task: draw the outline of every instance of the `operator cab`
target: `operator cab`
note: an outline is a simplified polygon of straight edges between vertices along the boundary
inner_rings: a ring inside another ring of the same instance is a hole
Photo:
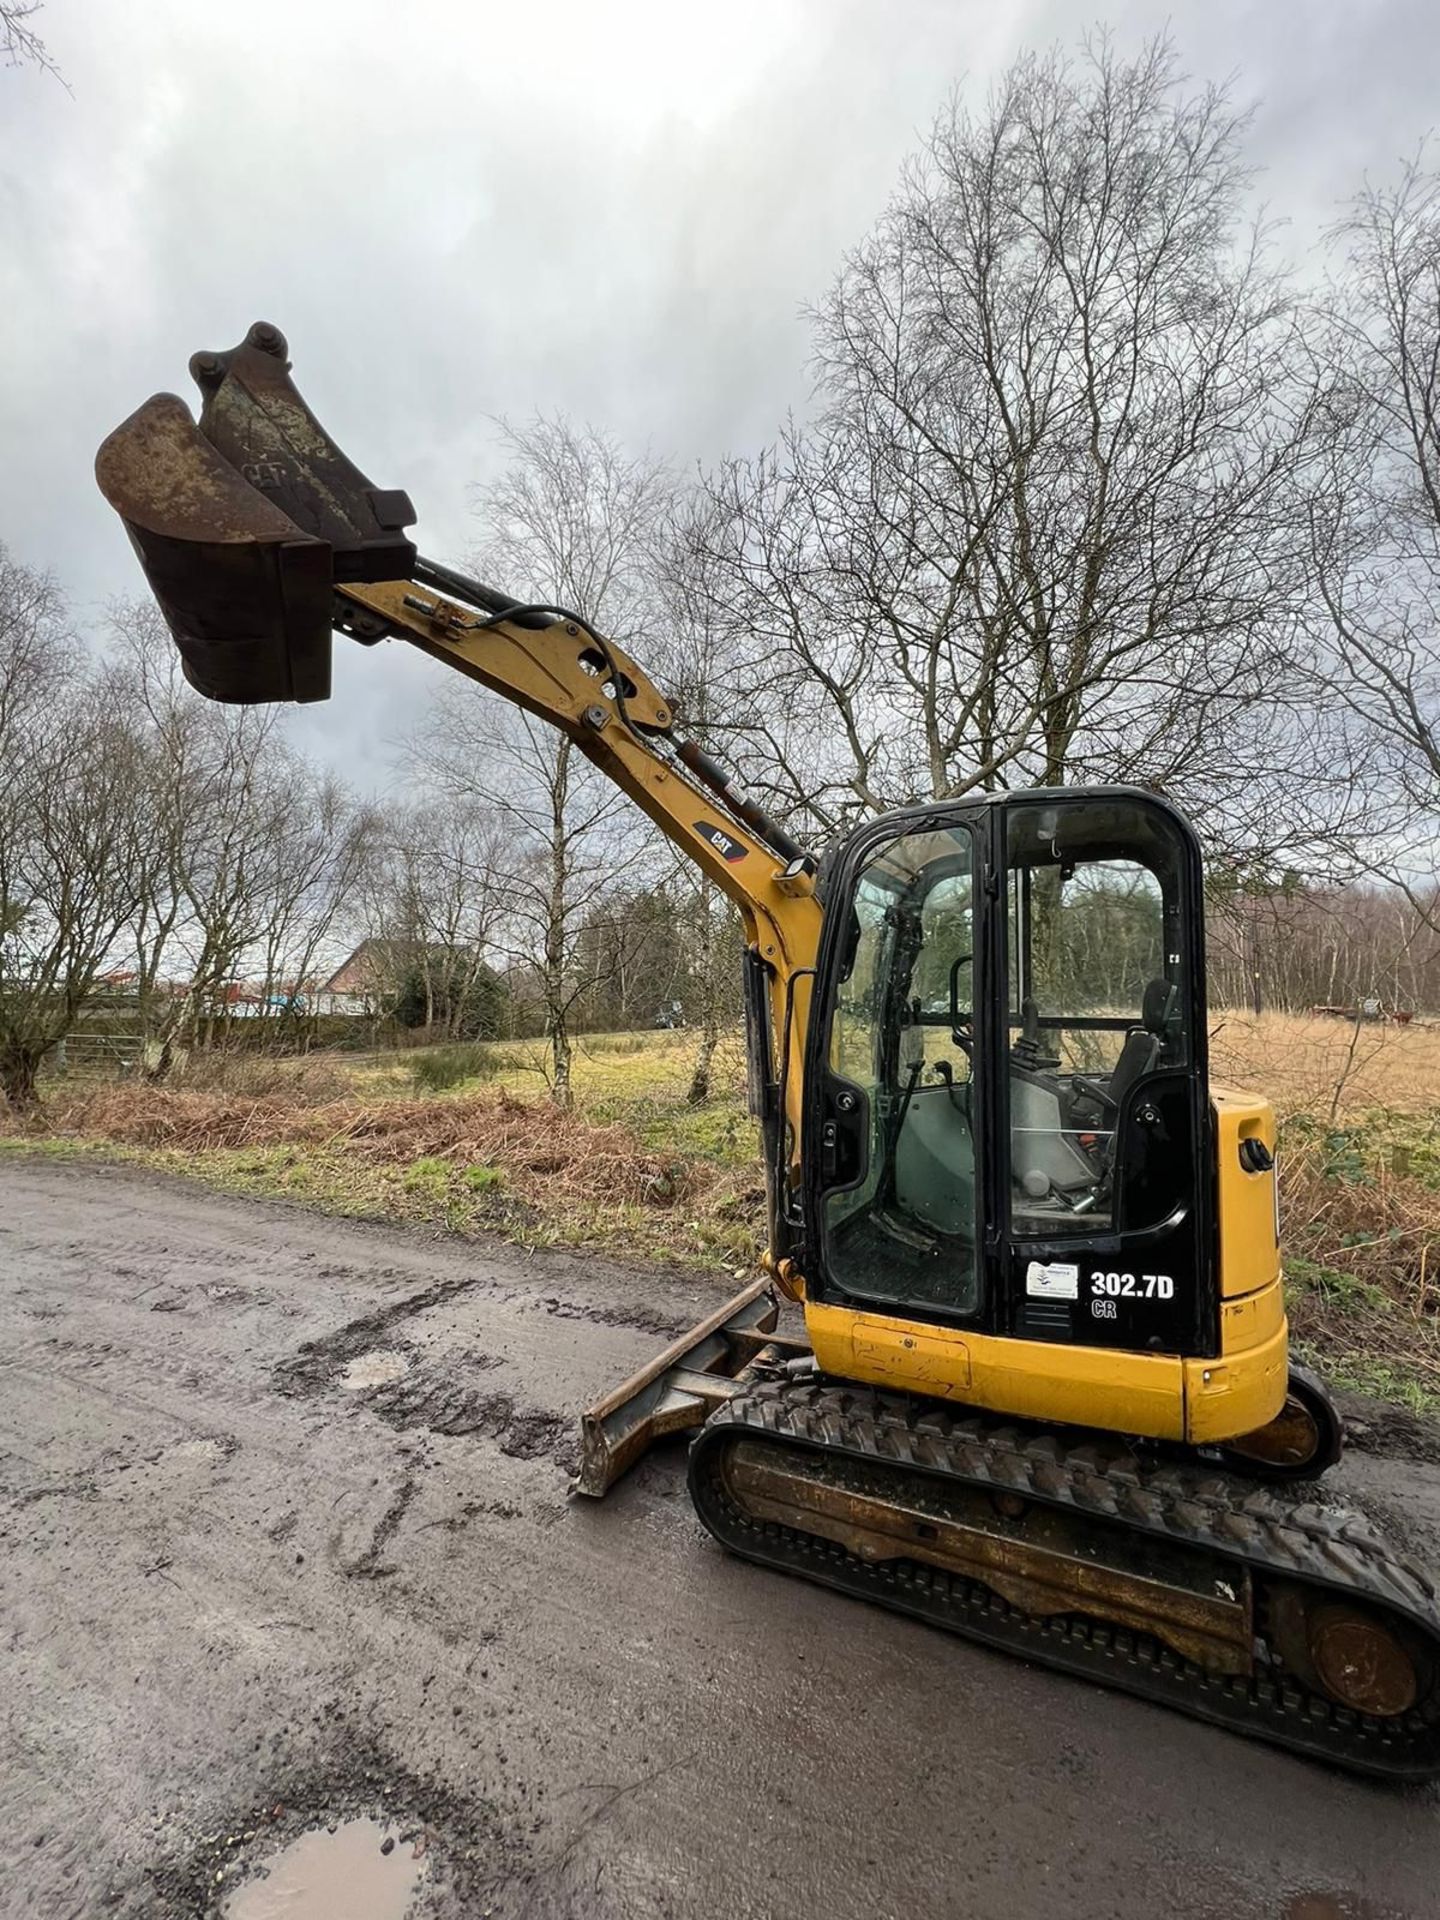
[[[1205,1307],[1209,1247],[1201,1244],[1205,1116],[1199,854],[1192,832],[1168,804],[1130,789],[1006,795],[984,803],[916,810],[862,830],[840,858],[832,884],[811,1039],[807,1212],[822,1250],[815,1295],[1038,1337],[1183,1349]],[[1147,1309],[1089,1288],[1109,1275],[1134,1275]]]

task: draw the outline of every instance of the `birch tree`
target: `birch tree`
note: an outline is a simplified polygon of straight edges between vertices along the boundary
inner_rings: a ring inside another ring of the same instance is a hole
[[[1440,823],[1440,179],[1423,149],[1391,185],[1365,188],[1334,235],[1342,256],[1340,276],[1317,336],[1314,382],[1319,452],[1313,464],[1308,524],[1319,607],[1312,677],[1318,696],[1337,706],[1364,765],[1374,804],[1365,825],[1365,863],[1408,889],[1412,904],[1434,913],[1435,833]]]
[[[1021,58],[976,112],[954,100],[903,177],[891,206],[812,314],[818,406],[758,457],[727,462],[710,478],[712,513],[696,553],[716,615],[728,622],[737,658],[731,725],[821,828],[898,803],[1017,785],[1126,778],[1181,792],[1196,781],[1237,792],[1250,761],[1276,762],[1272,690],[1284,680],[1303,563],[1293,496],[1302,426],[1289,373],[1295,350],[1291,293],[1270,263],[1264,230],[1246,223],[1245,115],[1220,87],[1187,91],[1165,41],[1126,61],[1102,37],[1073,60],[1058,52]]]
[[[64,606],[53,580],[17,563],[0,547],[0,869],[0,1092],[17,1109],[33,1105],[41,1061],[76,1025],[136,905],[148,850],[143,758],[131,719],[103,696],[70,632]]]
[[[560,733],[520,711],[497,709],[468,685],[446,690],[431,722],[409,742],[408,761],[438,793],[482,805],[507,826],[505,946],[510,960],[539,981],[552,1097],[562,1107],[572,1104],[572,1016],[590,982],[576,956],[580,928],[642,842],[625,800]],[[650,568],[654,527],[671,489],[665,469],[645,456],[627,456],[609,436],[557,419],[538,418],[524,428],[502,427],[507,464],[497,477],[474,490],[473,503],[483,529],[471,564],[477,574],[520,599],[556,604],[641,654],[655,618]]]

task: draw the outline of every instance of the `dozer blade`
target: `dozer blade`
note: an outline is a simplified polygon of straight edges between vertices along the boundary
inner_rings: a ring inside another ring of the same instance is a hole
[[[336,583],[409,579],[417,555],[403,531],[415,517],[405,493],[375,489],[327,435],[290,380],[284,336],[259,322],[235,350],[194,355],[190,368],[205,397],[198,429],[183,401],[170,393],[153,396],[105,440],[95,462],[100,488],[122,518],[194,686],[209,698],[235,703],[322,699],[329,695],[333,588]]]
[[[786,1357],[808,1355],[808,1341],[775,1333],[779,1307],[769,1282],[762,1277],[702,1321],[582,1416],[582,1463],[570,1491],[598,1498],[659,1438],[700,1426],[713,1410],[754,1380],[759,1366],[778,1366]]]

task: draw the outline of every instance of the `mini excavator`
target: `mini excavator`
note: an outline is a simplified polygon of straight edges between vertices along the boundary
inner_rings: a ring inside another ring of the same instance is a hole
[[[191,359],[203,406],[156,394],[105,439],[95,463],[100,487],[122,519],[196,691],[219,702],[315,701],[328,697],[333,633],[367,646],[398,638],[561,729],[740,909],[750,1091],[767,1173],[769,1243],[758,1279],[583,1416],[578,1493],[600,1496],[660,1435],[690,1431],[689,1489],[702,1523],[732,1553],[1359,1773],[1408,1779],[1440,1775],[1440,1611],[1435,1584],[1314,1483],[1339,1455],[1341,1425],[1321,1381],[1290,1358],[1279,1255],[1274,1118],[1265,1100],[1208,1084],[1201,854],[1194,830],[1164,798],[1123,786],[971,794],[870,819],[816,860],[695,740],[639,665],[578,612],[507,595],[416,554],[407,495],[374,487],[330,439],[293,385],[284,335],[262,322],[234,349]],[[781,1327],[781,1295],[800,1304],[805,1335]]]

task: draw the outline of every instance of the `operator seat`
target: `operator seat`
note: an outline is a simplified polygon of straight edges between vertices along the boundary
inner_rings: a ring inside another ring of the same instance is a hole
[[[1161,1051],[1161,1038],[1146,1027],[1142,1026],[1130,1030],[1102,1093],[1108,1107],[1117,1113],[1131,1089],[1156,1067]]]
[[[1012,1177],[1034,1199],[1043,1200],[1050,1191],[1069,1197],[1089,1190],[1098,1192],[1096,1162],[1079,1147],[1074,1136],[1081,1131],[1071,1114],[1062,1114],[1061,1086],[1046,1069],[1050,1060],[1039,1053],[1041,1028],[1034,1001],[1022,1005],[1022,1037],[1012,1051],[1010,1064]],[[1162,1063],[1172,1039],[1179,992],[1177,984],[1158,977],[1147,984],[1142,997],[1141,1024],[1129,1030],[1113,1069],[1103,1083],[1077,1072],[1070,1078],[1071,1095],[1078,1094],[1101,1107],[1112,1132],[1104,1154],[1100,1185],[1108,1183],[1117,1158],[1122,1110],[1133,1088]]]
[[[1131,1089],[1158,1066],[1173,1037],[1173,1027],[1179,992],[1177,984],[1157,977],[1147,984],[1142,999],[1141,1024],[1129,1030],[1114,1068],[1103,1086],[1086,1076],[1075,1075],[1073,1083],[1078,1090],[1101,1101],[1109,1111],[1118,1113]]]

